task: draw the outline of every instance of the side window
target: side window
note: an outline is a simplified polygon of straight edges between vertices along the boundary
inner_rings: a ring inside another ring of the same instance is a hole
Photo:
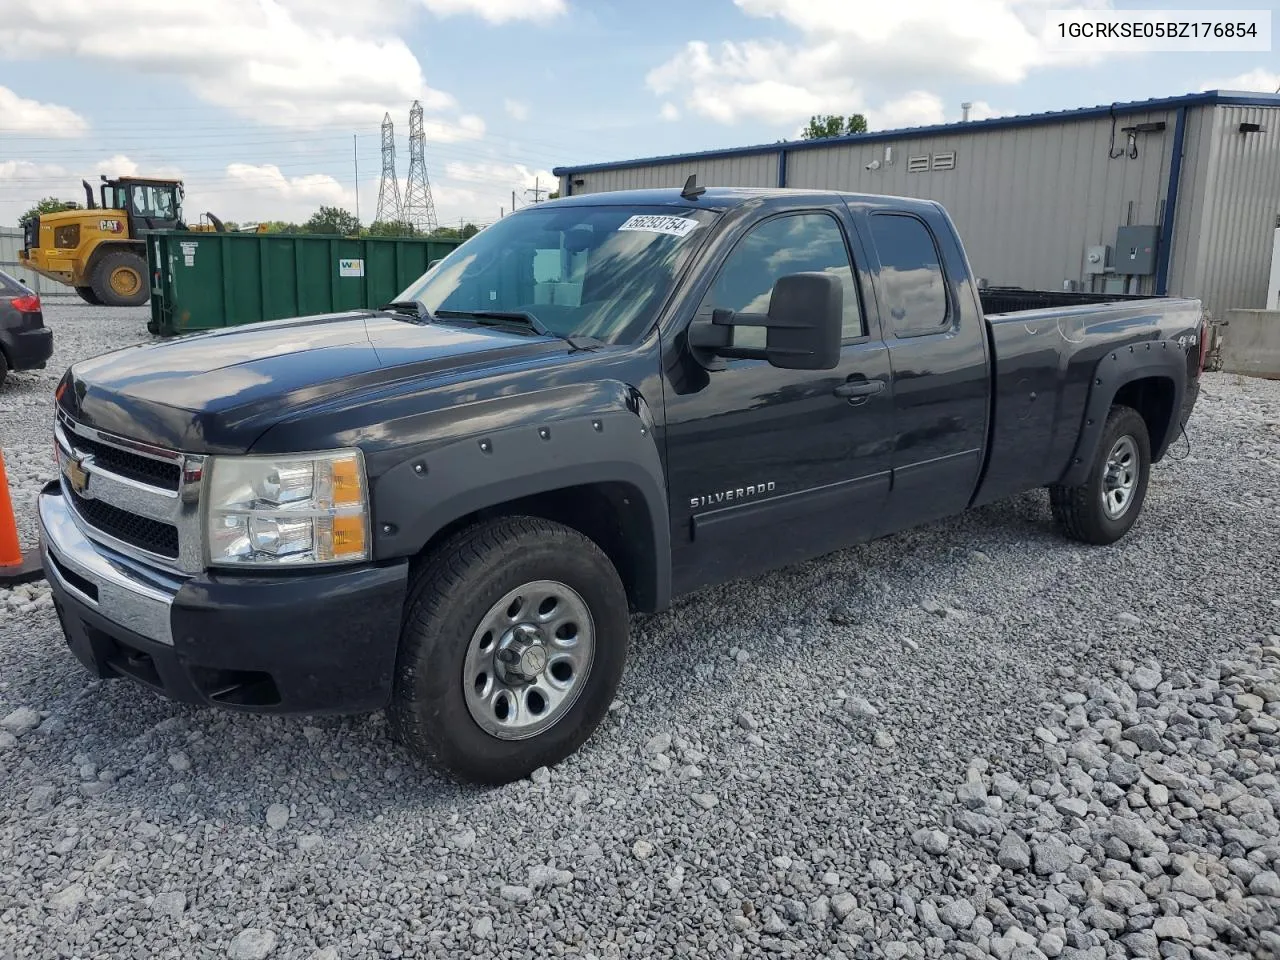
[[[923,222],[909,215],[879,214],[870,217],[872,237],[880,260],[878,290],[890,320],[889,325],[896,337],[907,337],[939,332],[949,324],[948,297],[938,251],[932,235]]]
[[[738,242],[724,263],[699,308],[699,314],[709,315],[712,309],[719,308],[749,313],[766,314],[774,283],[782,276],[802,272],[827,272],[838,276],[842,282],[844,312],[843,335],[845,339],[863,337],[865,331],[858,293],[843,232],[837,220],[828,214],[804,213],[783,216],[760,223]],[[765,346],[767,332],[765,327],[736,327],[733,332],[735,346],[761,348]]]

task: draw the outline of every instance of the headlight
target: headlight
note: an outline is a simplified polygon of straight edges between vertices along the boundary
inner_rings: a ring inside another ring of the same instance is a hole
[[[363,458],[359,449],[280,457],[212,457],[207,490],[207,538],[210,564],[226,566],[316,565],[357,561],[369,559],[369,511]]]

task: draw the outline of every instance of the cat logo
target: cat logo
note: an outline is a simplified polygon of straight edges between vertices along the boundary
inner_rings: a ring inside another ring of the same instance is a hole
[[[101,219],[99,222],[99,230],[103,232],[119,233],[123,232],[123,227],[121,221],[117,219]]]

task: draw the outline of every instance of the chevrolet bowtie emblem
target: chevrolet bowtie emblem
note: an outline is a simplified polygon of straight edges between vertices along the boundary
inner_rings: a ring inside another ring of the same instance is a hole
[[[65,472],[72,490],[79,496],[85,499],[89,498],[88,489],[90,475],[84,464],[84,458],[73,456],[67,459]]]

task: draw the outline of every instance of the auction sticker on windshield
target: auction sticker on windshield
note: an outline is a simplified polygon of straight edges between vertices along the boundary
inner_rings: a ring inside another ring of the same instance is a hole
[[[635,231],[652,232],[680,237],[684,237],[699,226],[698,222],[690,218],[661,215],[634,215],[619,226],[618,231]]]

